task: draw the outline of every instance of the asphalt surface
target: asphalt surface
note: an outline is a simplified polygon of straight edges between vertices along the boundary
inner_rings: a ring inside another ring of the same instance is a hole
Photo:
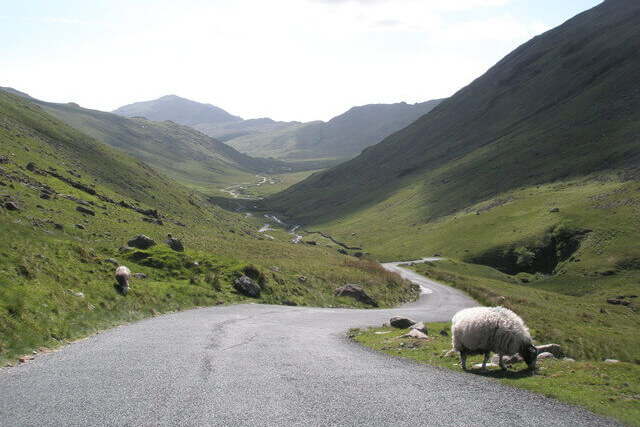
[[[162,425],[217,426],[593,426],[618,425],[613,421],[532,393],[507,387],[478,375],[444,370],[373,352],[347,339],[348,328],[380,325],[394,315],[404,315],[422,321],[448,321],[457,310],[476,304],[462,293],[431,281],[420,283],[429,290],[417,301],[397,309],[381,310],[326,309],[261,305],[253,304],[199,309],[153,318],[104,332],[69,345],[57,352],[40,356],[28,363],[0,370],[0,426],[66,426],[119,425],[142,426]]]

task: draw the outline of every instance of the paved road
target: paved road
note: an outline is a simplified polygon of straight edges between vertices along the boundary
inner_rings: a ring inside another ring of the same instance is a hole
[[[170,425],[265,426],[508,426],[591,426],[616,425],[612,421],[525,391],[512,389],[477,375],[447,371],[376,353],[349,341],[344,334],[349,328],[381,324],[393,315],[402,314],[423,321],[446,321],[460,308],[475,305],[468,297],[450,288],[430,282],[422,284],[431,290],[417,302],[392,310],[358,310],[291,307],[252,304],[192,310],[150,319],[95,335],[28,363],[0,371],[0,426]]]

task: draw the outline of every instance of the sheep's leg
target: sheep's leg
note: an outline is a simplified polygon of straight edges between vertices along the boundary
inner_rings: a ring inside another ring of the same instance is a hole
[[[461,359],[461,363],[462,369],[466,371],[467,369],[466,364],[466,360],[467,356],[466,353],[462,352],[460,352]]]
[[[499,354],[499,365],[502,370],[506,370],[507,369],[504,362],[503,358],[503,354]]]
[[[481,371],[484,372],[486,372],[486,364],[489,358],[490,354],[490,352],[485,352],[484,355],[484,359],[482,365]]]

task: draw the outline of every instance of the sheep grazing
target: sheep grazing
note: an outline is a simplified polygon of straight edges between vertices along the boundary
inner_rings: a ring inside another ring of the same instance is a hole
[[[503,359],[503,355],[512,355],[519,353],[527,364],[529,369],[535,369],[537,354],[537,349],[532,343],[530,334],[522,319],[512,311],[506,308],[499,307],[475,307],[462,310],[455,314],[452,321],[452,345],[454,349],[460,352],[462,369],[466,370],[466,356],[474,354],[484,354],[484,359],[482,365],[482,371],[486,371],[486,366],[490,353],[495,351],[499,356],[499,364],[502,369],[506,369]]]
[[[117,281],[120,287],[122,294],[127,295],[129,288],[129,283],[131,279],[131,273],[129,268],[125,266],[120,266],[116,268],[115,276]]]

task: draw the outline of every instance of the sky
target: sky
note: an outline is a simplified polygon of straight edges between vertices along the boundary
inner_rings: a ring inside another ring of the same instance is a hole
[[[0,0],[0,86],[9,86],[50,102],[75,102],[87,108],[110,111],[122,105],[172,94],[217,106],[246,119],[264,117],[287,121],[327,120],[355,106],[373,103],[418,102],[450,96],[479,76],[516,47],[535,36],[602,2],[598,0],[161,0]]]

